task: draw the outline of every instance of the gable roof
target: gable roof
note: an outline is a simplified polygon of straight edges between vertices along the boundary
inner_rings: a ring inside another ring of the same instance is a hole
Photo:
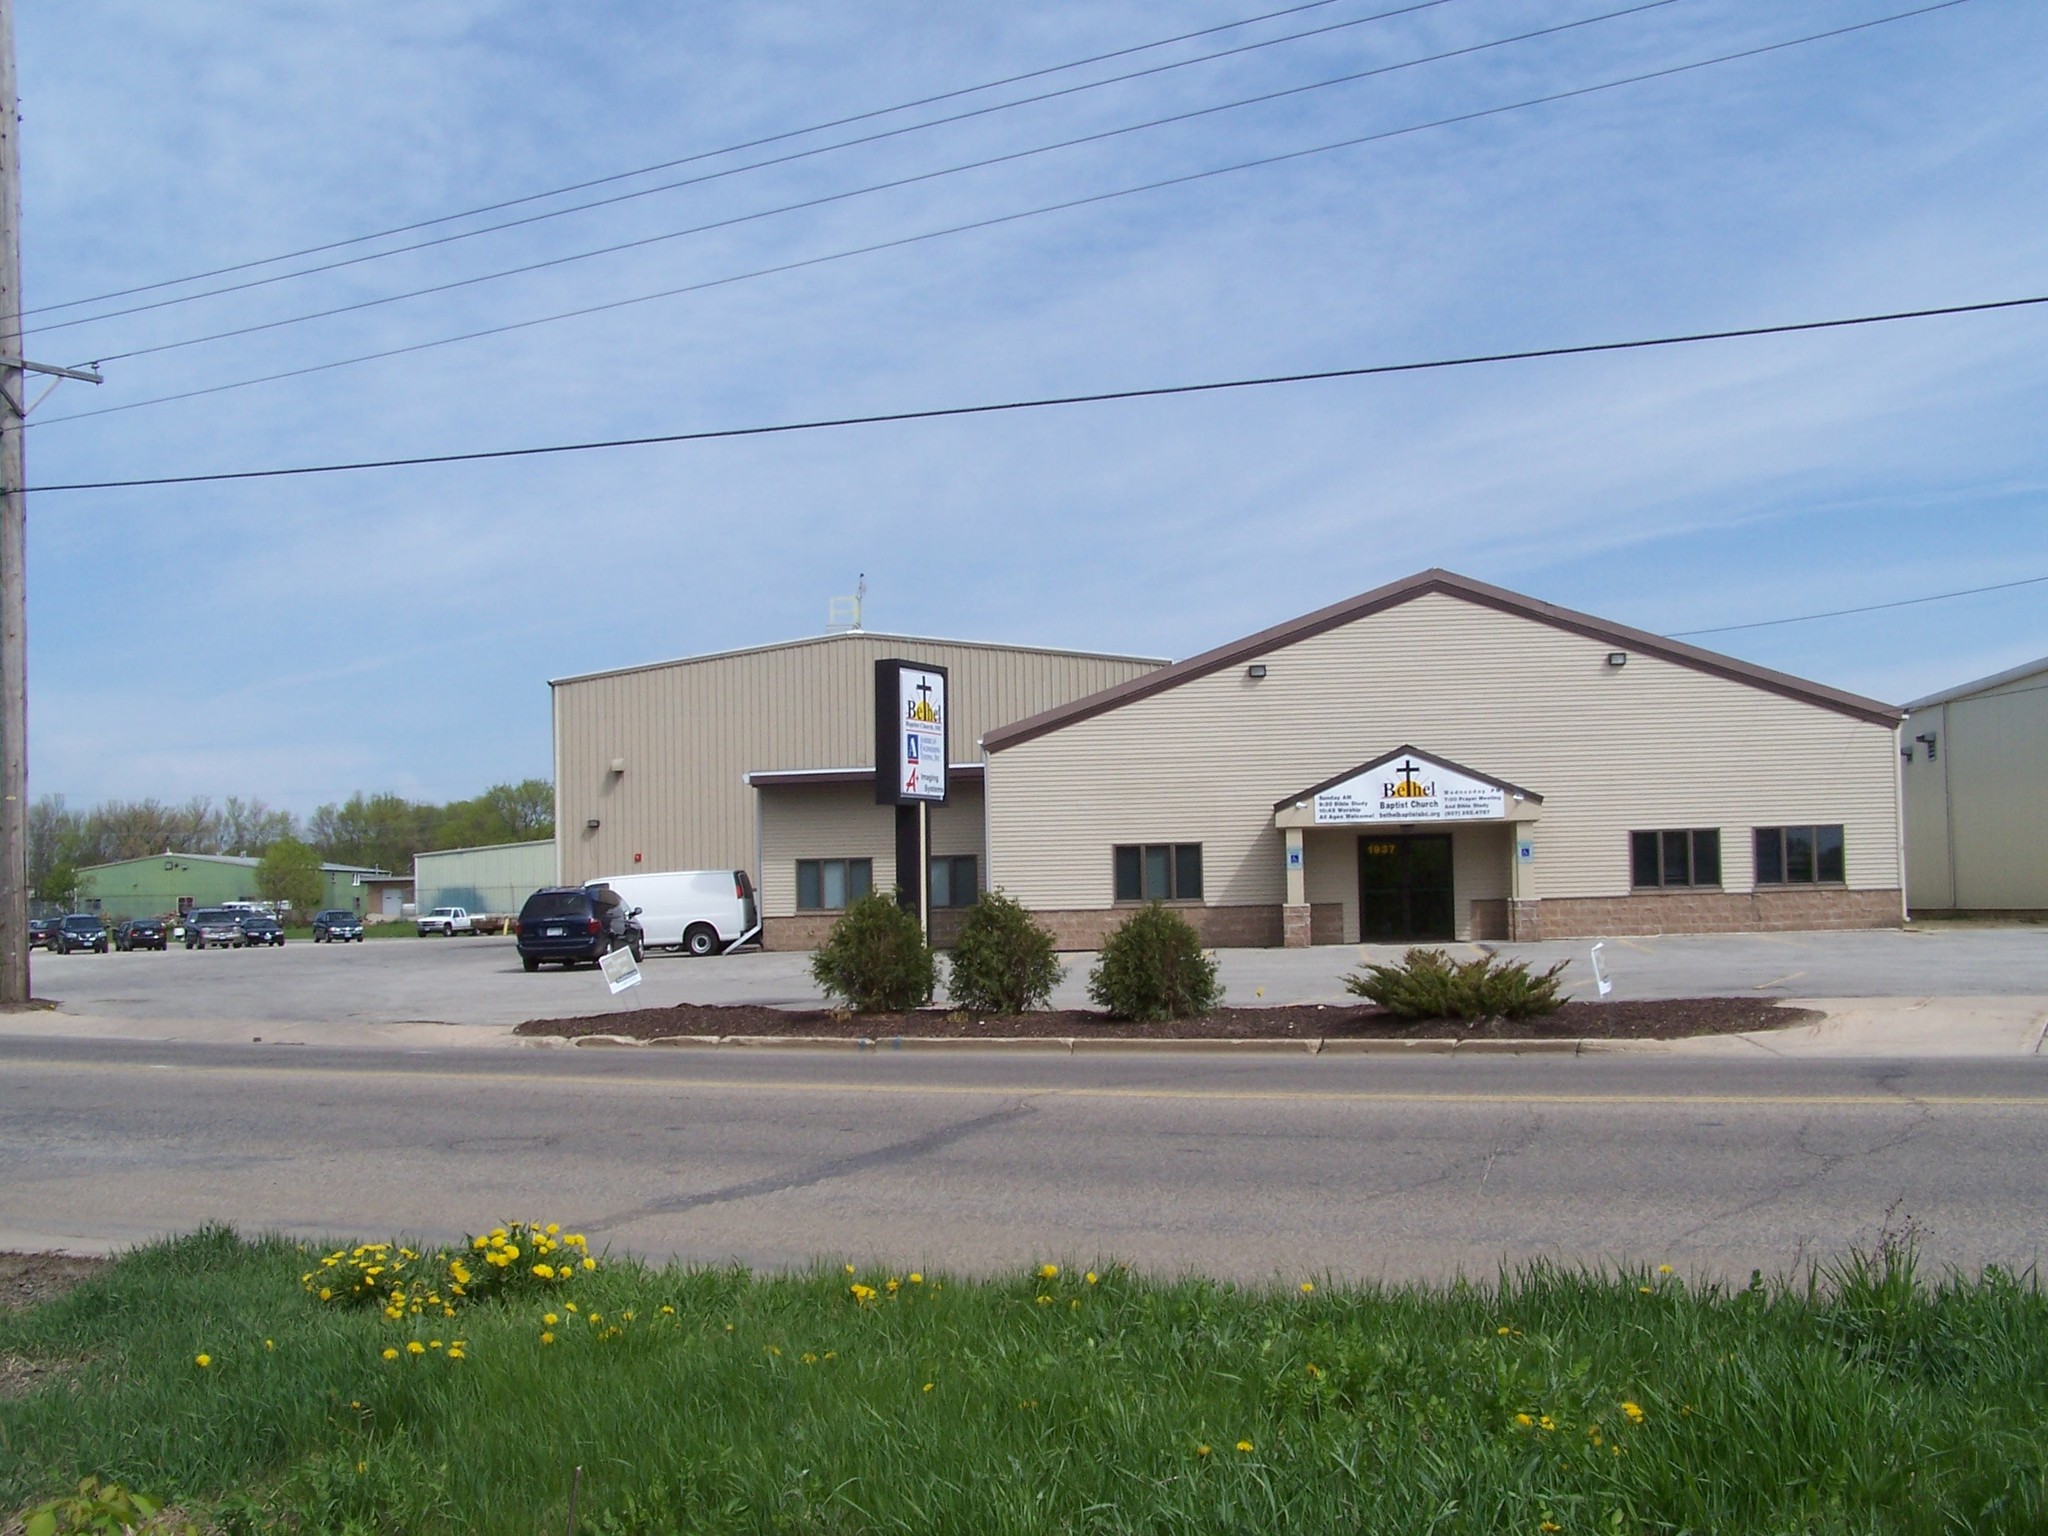
[[[1991,690],[2044,673],[2048,673],[2048,656],[2035,661],[1941,691],[1913,701],[1905,706],[1908,713]]]
[[[1809,704],[1873,724],[1895,727],[1904,713],[1897,707],[1544,602],[1440,568],[1432,568],[1259,632],[1102,691],[991,731],[982,740],[986,751],[1002,750],[1212,673],[1245,663],[1284,647],[1432,593],[1439,593]]]
[[[881,641],[908,647],[941,645],[963,649],[1014,653],[1076,659],[1134,663],[1154,667],[1166,666],[1165,658],[1131,656],[1117,653],[927,636],[913,636],[878,630],[852,629],[785,640],[599,670],[550,679],[547,686],[553,688],[645,672],[696,665],[773,652],[785,652],[861,641]]]
[[[1476,781],[1484,783],[1515,798],[1538,804],[1543,803],[1543,796],[1523,787],[1465,766],[1445,757],[1408,745],[1403,745],[1275,802],[1276,811],[1307,800],[1404,756],[1418,757]]]

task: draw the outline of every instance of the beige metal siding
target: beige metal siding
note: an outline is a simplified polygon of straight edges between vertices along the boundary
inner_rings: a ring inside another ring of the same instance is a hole
[[[516,914],[530,893],[554,882],[555,858],[554,843],[545,841],[418,854],[414,859],[414,884],[421,912],[443,905],[459,905],[475,913]]]
[[[1751,828],[1760,824],[1844,823],[1849,886],[1865,890],[1899,887],[1895,731],[1677,664],[1635,654],[1623,668],[1607,666],[1608,644],[1438,592],[1272,651],[1266,678],[1254,682],[1240,666],[1209,674],[993,754],[987,766],[992,880],[1042,910],[1109,906],[1114,843],[1203,841],[1209,904],[1269,904],[1284,900],[1283,846],[1271,813],[1273,801],[1405,743],[1531,789],[1546,798],[1534,830],[1537,896],[1627,895],[1629,888],[1628,834],[1632,829],[1721,827],[1725,889],[1752,887]]]
[[[2048,909],[2048,672],[1992,692],[1947,702],[1946,769],[1954,844],[1955,906],[1978,911]]]
[[[763,867],[758,880],[762,917],[789,917],[796,913],[795,863],[801,858],[872,858],[875,889],[886,891],[895,886],[894,807],[876,805],[870,786],[778,786],[760,790]],[[954,783],[947,803],[931,812],[930,842],[933,855],[983,854],[983,800],[980,787]]]
[[[953,695],[953,756],[972,762],[981,732],[1138,676],[1160,664],[1143,660],[854,633],[559,682],[554,687],[559,858],[563,880],[576,881],[629,866],[639,852],[643,869],[754,866],[753,795],[742,777],[752,770],[865,766],[873,759],[873,665],[878,658],[905,657],[948,667]],[[624,772],[611,772],[613,759],[624,759]]]
[[[1949,822],[1950,814],[1948,779],[1952,748],[1947,727],[1947,705],[1936,705],[1909,714],[1900,731],[1902,745],[1912,745],[1913,759],[1901,763],[1904,797],[1908,905],[1915,910],[1944,910],[1956,907]],[[1936,736],[1936,755],[1930,760],[1926,745],[1914,740],[1920,733]]]

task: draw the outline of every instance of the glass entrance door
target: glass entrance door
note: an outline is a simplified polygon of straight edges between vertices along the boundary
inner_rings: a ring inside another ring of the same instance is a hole
[[[1452,872],[1452,837],[1448,834],[1365,835],[1359,841],[1361,942],[1447,941],[1453,939],[1455,926]]]

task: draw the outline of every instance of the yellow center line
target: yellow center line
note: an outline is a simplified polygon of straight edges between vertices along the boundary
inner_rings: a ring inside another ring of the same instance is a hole
[[[1865,1093],[1820,1094],[1637,1092],[1235,1088],[1229,1087],[1101,1086],[1022,1082],[992,1084],[820,1081],[698,1077],[612,1077],[520,1072],[462,1073],[370,1067],[288,1069],[259,1066],[175,1066],[177,1073],[204,1076],[259,1076],[293,1082],[380,1081],[438,1089],[458,1083],[472,1096],[499,1085],[664,1094],[723,1094],[1013,1098],[1021,1096],[1106,1101],[1172,1101],[1404,1106],[1871,1108],[1971,1108],[2048,1110],[2048,1095]],[[100,1075],[163,1071],[164,1063],[7,1062],[5,1071]]]

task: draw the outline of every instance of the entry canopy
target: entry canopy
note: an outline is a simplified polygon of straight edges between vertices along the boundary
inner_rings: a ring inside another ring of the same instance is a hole
[[[1277,802],[1275,822],[1282,827],[1505,821],[1533,821],[1540,815],[1542,795],[1406,745]]]

